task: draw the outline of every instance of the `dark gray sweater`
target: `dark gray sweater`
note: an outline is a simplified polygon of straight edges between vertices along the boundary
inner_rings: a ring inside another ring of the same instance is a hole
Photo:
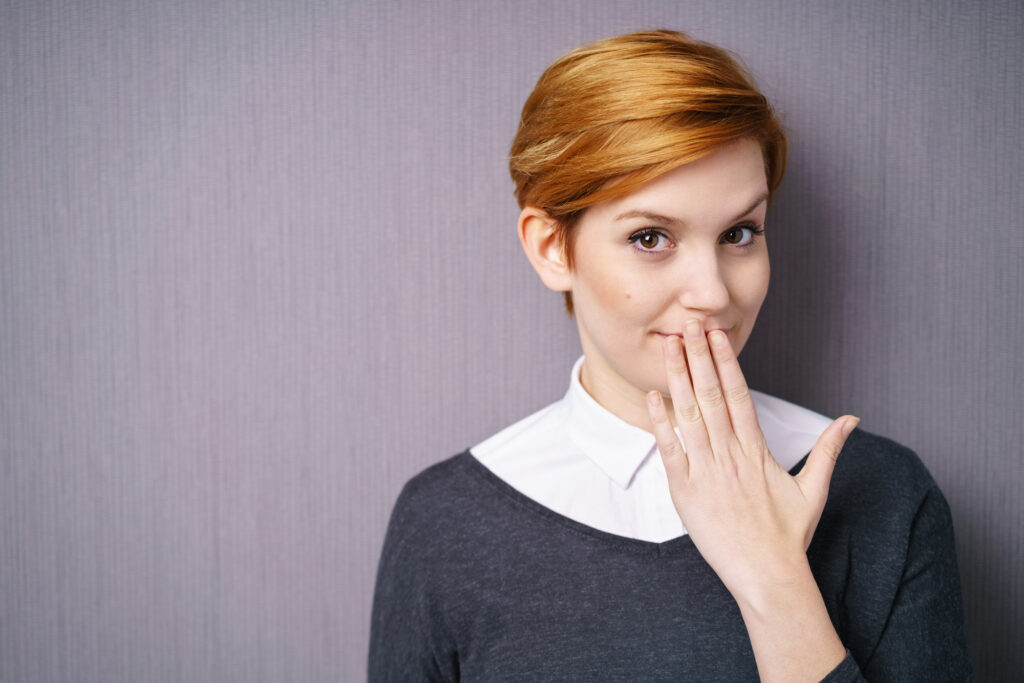
[[[686,535],[661,544],[630,539],[599,531],[555,513],[516,491],[466,452],[426,469],[406,484],[394,508],[379,566],[371,628],[369,679],[373,681],[465,680],[474,681],[757,681],[757,672],[750,642],[736,603]],[[856,429],[838,460],[825,509],[807,555],[833,622],[849,654],[827,681],[963,681],[971,678],[950,514],[945,499],[916,455],[893,442]]]

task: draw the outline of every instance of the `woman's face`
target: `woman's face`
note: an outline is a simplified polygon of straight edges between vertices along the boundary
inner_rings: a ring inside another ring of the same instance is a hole
[[[725,330],[737,354],[747,341],[767,291],[769,279],[769,257],[763,233],[768,193],[761,147],[754,141],[741,140],[659,177],[630,194],[589,207],[577,223],[571,286],[574,308],[585,357],[581,378],[585,388],[603,405],[633,424],[646,425],[645,393],[653,388],[667,394],[661,339],[668,335],[681,335],[686,321],[697,318],[706,330]]]

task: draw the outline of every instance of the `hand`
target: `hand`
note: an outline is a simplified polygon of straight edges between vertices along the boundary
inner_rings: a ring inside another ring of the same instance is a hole
[[[843,659],[845,650],[830,620],[806,558],[806,551],[823,510],[835,462],[857,419],[847,415],[834,421],[818,439],[800,473],[795,478],[782,469],[768,451],[747,385],[726,334],[717,330],[705,335],[699,322],[692,319],[684,328],[685,346],[677,336],[665,339],[664,348],[668,384],[674,415],[687,451],[675,434],[660,392],[648,393],[648,406],[658,447],[663,458],[675,507],[696,547],[736,600],[750,638],[761,681],[820,680]]]
[[[818,439],[802,471],[795,478],[782,469],[769,452],[758,422],[751,395],[727,336],[719,330],[704,334],[698,321],[688,321],[683,340],[673,336],[664,341],[665,363],[673,411],[686,451],[675,434],[660,392],[648,393],[648,407],[657,443],[663,459],[674,505],[695,546],[743,608],[745,602],[755,605],[769,593],[812,579],[805,554],[823,510],[835,462],[848,436],[859,420],[846,415],[833,422]]]

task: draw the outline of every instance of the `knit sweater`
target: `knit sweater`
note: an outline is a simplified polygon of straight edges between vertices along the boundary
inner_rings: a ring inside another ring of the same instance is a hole
[[[608,534],[569,519],[522,495],[483,466],[468,451],[428,468],[407,483],[395,505],[380,560],[372,615],[369,672],[370,681],[466,680],[471,681],[756,681],[758,677],[751,645],[737,604],[686,535],[660,544]],[[916,455],[892,441],[855,429],[837,462],[828,499],[807,556],[833,623],[849,654],[828,677],[828,681],[963,681],[971,678],[950,514],[945,499]]]

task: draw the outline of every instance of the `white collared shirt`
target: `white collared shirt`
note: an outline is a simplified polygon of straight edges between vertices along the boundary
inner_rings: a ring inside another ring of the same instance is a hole
[[[686,533],[671,500],[665,471],[652,434],[620,419],[595,401],[579,383],[583,356],[573,366],[570,385],[564,398],[504,429],[470,449],[473,456],[504,481],[531,499],[569,518],[602,531],[651,542],[664,542]],[[806,455],[831,419],[781,399],[752,390],[756,412],[769,449],[781,466],[789,470]]]

